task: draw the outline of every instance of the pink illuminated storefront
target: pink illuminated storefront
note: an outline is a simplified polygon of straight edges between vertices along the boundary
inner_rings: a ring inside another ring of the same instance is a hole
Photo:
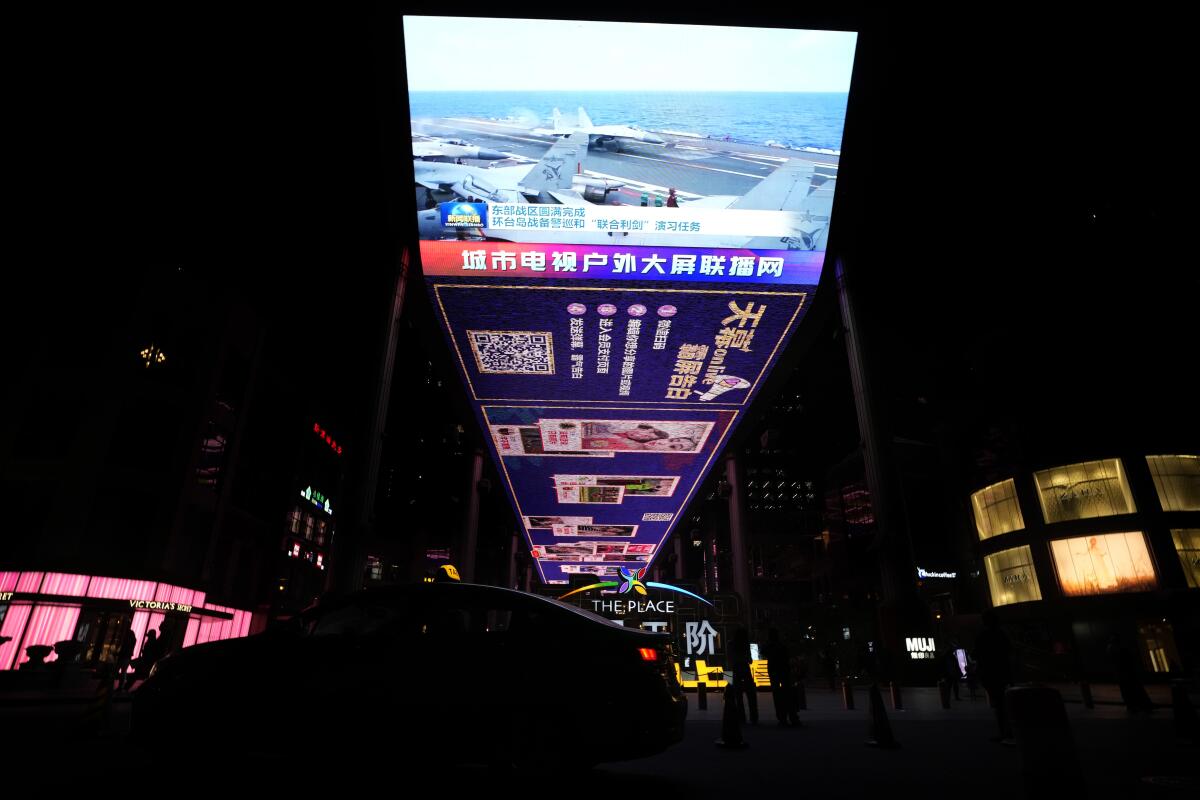
[[[208,603],[204,592],[158,582],[63,573],[37,572],[0,572],[0,670],[14,669],[27,660],[26,648],[36,645],[51,645],[67,639],[82,643],[81,661],[89,664],[116,663],[121,645],[131,631],[136,639],[135,657],[139,656],[147,631],[154,630],[169,649],[248,635],[252,613]],[[52,653],[47,662],[57,657]]]

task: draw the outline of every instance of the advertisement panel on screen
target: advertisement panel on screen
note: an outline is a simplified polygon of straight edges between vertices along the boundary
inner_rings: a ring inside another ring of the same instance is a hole
[[[405,45],[421,264],[435,311],[544,580],[563,584],[572,574],[611,577],[650,565],[810,305],[824,265],[855,42],[855,33],[570,21],[404,17]],[[553,64],[510,59],[492,69],[446,70],[444,53],[464,40],[501,42],[514,53],[563,53]],[[661,42],[684,40],[730,57],[679,62]],[[604,42],[603,56],[589,59],[562,47]]]
[[[1153,591],[1157,586],[1156,575],[1144,535],[1140,532],[1122,532],[1051,541],[1051,550],[1064,596],[1073,596],[1145,591]]]

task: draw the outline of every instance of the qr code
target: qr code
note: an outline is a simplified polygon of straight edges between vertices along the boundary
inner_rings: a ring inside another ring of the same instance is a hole
[[[551,332],[519,331],[468,331],[468,337],[480,373],[501,374],[535,374],[554,375],[553,341]]]

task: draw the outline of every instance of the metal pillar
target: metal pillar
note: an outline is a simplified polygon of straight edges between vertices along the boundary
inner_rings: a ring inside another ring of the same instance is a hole
[[[484,455],[482,450],[477,449],[473,454],[469,490],[467,494],[467,506],[461,534],[459,552],[455,555],[456,564],[463,582],[473,583],[475,578],[475,564],[478,536],[479,510],[479,488],[483,473]]]
[[[751,606],[750,573],[747,558],[744,483],[740,475],[740,467],[736,454],[728,454],[725,459],[726,479],[730,487],[729,500],[729,514],[730,544],[734,589],[743,603],[743,616],[748,627],[752,622],[753,618]]]

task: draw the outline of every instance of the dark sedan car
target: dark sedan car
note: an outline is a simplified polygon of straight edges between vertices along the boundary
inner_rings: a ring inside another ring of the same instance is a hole
[[[376,588],[319,604],[282,629],[250,637],[194,646],[161,661],[133,697],[133,735],[146,738],[204,735],[213,743],[240,744],[267,750],[385,749],[447,761],[503,763],[532,768],[573,766],[652,755],[681,740],[687,704],[675,675],[668,635],[625,628],[564,603],[502,588],[453,583]]]

